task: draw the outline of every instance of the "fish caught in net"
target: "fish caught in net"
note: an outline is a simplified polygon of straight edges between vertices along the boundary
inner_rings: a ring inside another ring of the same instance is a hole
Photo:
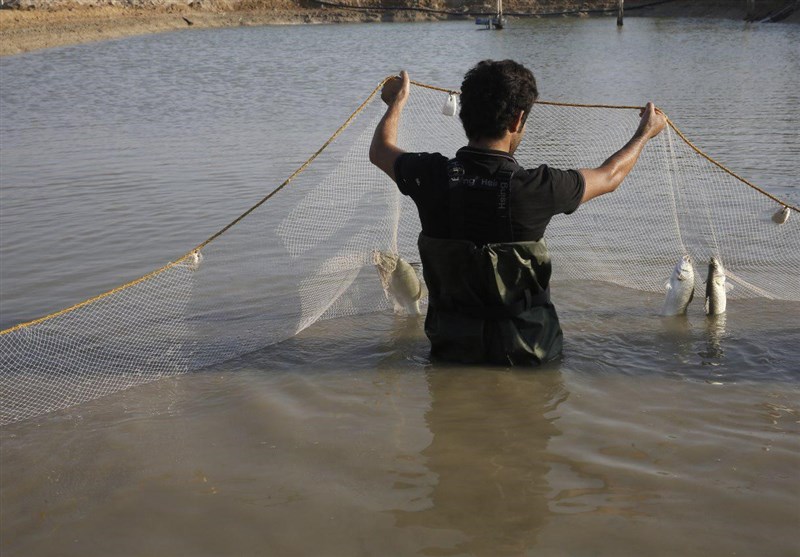
[[[380,85],[322,148],[281,185],[228,226],[175,261],[135,281],[67,309],[0,331],[0,423],[6,424],[67,407],[140,384],[218,363],[287,339],[319,320],[390,309],[397,302],[383,292],[387,279],[376,272],[376,254],[393,254],[410,263],[418,262],[417,241],[420,225],[415,206],[367,159],[371,136],[385,109],[376,94]],[[755,187],[703,154],[671,125],[649,144],[619,191],[592,201],[571,215],[553,217],[546,236],[554,264],[553,281],[570,279],[604,281],[632,288],[661,292],[675,262],[688,255],[701,273],[712,256],[724,264],[728,281],[735,286],[727,298],[759,297],[800,301],[800,219],[796,208]],[[637,108],[538,103],[533,108],[526,138],[515,155],[521,166],[532,167],[543,163],[562,168],[595,167],[630,138],[639,121]],[[464,143],[464,133],[456,113],[456,92],[415,83],[401,122],[399,144],[408,151],[437,151],[451,157]],[[694,281],[695,296],[704,298],[704,276]],[[425,304],[410,291],[410,302]]]

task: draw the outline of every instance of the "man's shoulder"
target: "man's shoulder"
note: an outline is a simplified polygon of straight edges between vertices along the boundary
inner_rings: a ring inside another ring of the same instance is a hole
[[[553,182],[560,183],[566,180],[570,182],[575,181],[579,173],[575,170],[570,169],[566,170],[553,167],[546,164],[542,164],[532,168],[522,168],[514,174],[520,178],[520,180],[533,185],[546,185]]]
[[[446,168],[449,159],[440,153],[436,152],[407,152],[400,155],[395,162],[395,176],[399,176],[403,175],[408,176],[412,175],[417,176],[428,173],[440,171]]]
[[[405,152],[398,157],[398,162],[402,159],[404,164],[416,166],[431,166],[439,164],[446,164],[449,159],[440,153],[438,152]]]
[[[564,213],[568,214],[576,210],[582,199],[585,186],[584,177],[575,169],[563,170],[544,164],[534,168],[528,169],[515,175],[515,181],[518,179],[517,192],[538,205],[546,205],[552,208],[553,214]]]
[[[547,184],[552,179],[551,174],[551,169],[547,164],[543,164],[536,167],[528,168],[518,165],[514,172],[514,181],[528,188],[538,188]]]
[[[447,164],[449,159],[440,153],[418,152],[407,152],[400,155],[396,160],[394,169],[396,182],[401,192],[406,195],[415,195],[415,190],[430,182],[437,182],[441,175],[446,172]]]

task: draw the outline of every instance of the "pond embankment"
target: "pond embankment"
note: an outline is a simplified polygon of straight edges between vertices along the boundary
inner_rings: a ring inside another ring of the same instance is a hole
[[[492,13],[495,1],[473,2],[462,0],[336,0],[322,2],[314,0],[147,0],[26,0],[13,0],[3,3],[0,12],[0,56],[46,48],[160,32],[202,28],[289,24],[396,21],[412,21],[463,18],[475,13]],[[675,17],[702,17],[743,19],[747,16],[745,0],[675,0],[658,2],[643,0],[626,3],[626,16]],[[535,14],[545,17],[557,15],[585,17],[613,12],[617,1],[537,0],[505,0],[505,10],[510,13]],[[757,0],[754,17],[761,18],[784,7],[800,3],[783,0]],[[783,21],[800,22],[800,8]]]

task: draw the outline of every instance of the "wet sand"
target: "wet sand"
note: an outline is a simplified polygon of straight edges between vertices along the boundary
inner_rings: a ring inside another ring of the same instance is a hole
[[[180,5],[137,7],[111,6],[88,6],[61,4],[55,7],[38,7],[26,9],[0,9],[0,56],[11,55],[35,50],[131,36],[189,29],[286,24],[399,21],[416,21],[459,17],[408,11],[391,12],[379,11],[358,11],[284,0],[244,0],[234,9],[222,4],[208,5],[198,8]],[[705,17],[735,19],[745,19],[744,2],[675,0],[675,1],[635,10],[636,2],[628,6],[625,17]],[[506,10],[524,12],[547,12],[584,9],[587,3],[565,0],[561,2],[527,2],[507,3]],[[785,4],[783,0],[773,0],[760,3],[758,8],[763,16]],[[796,12],[785,21],[796,23],[800,21],[800,13]],[[601,7],[612,2],[596,2]]]
[[[56,9],[0,10],[0,56],[8,55],[42,49],[139,35],[199,28],[214,28],[276,24],[329,23],[342,22],[371,21],[371,15],[361,12],[327,9],[303,9],[287,4],[268,9],[221,11],[196,10],[186,7],[175,6],[171,7],[132,8],[116,6],[78,6]]]

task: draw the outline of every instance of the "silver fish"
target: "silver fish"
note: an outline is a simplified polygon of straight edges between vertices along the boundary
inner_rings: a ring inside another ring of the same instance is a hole
[[[790,210],[788,206],[784,206],[772,215],[772,221],[778,224],[784,224],[788,219],[790,214]]]
[[[395,312],[400,314],[404,311],[411,315],[421,315],[419,304],[421,298],[427,294],[427,290],[421,281],[415,269],[410,264],[397,254],[383,251],[373,251],[373,261],[376,266],[385,294],[393,303]]]
[[[719,315],[725,313],[726,309],[726,293],[729,286],[726,281],[726,277],[725,270],[721,262],[715,257],[711,257],[708,269],[708,274],[706,282],[705,305],[705,311],[707,315]]]
[[[661,314],[665,316],[672,316],[685,314],[688,305],[692,300],[694,293],[694,271],[690,256],[684,255],[676,264],[670,278],[665,285],[667,291]]]

